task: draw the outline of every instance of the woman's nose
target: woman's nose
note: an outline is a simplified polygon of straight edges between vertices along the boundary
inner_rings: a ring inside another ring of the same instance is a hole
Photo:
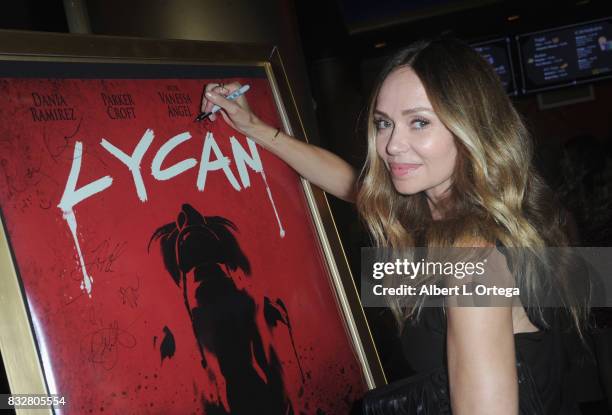
[[[409,139],[406,134],[402,132],[400,128],[393,128],[386,149],[388,154],[393,155],[403,153],[407,151],[410,147]]]

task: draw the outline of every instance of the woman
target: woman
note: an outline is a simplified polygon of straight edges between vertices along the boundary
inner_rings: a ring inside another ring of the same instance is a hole
[[[442,38],[431,41],[417,42],[396,54],[386,65],[373,92],[369,107],[367,160],[359,177],[349,164],[325,150],[299,141],[262,122],[250,110],[244,97],[229,102],[224,97],[239,85],[208,85],[202,107],[205,112],[215,103],[223,108],[221,114],[225,121],[287,162],[303,177],[336,197],[355,202],[377,245],[396,248],[416,246],[442,247],[465,246],[488,247],[525,247],[537,257],[539,247],[566,245],[562,219],[549,191],[531,165],[531,142],[526,129],[491,67],[467,45],[457,40]],[[538,300],[543,283],[527,264],[522,273],[512,276],[531,300],[525,307],[447,307],[441,310],[392,303],[391,307],[400,325],[409,363],[425,376],[441,366],[448,376],[450,404],[453,414],[517,414],[526,404],[519,399],[518,355],[530,367],[545,413],[572,413],[572,403],[563,401],[561,361],[556,320],[546,316]],[[560,274],[552,273],[552,284],[567,306],[566,311],[577,328],[584,321],[585,309],[575,306]]]

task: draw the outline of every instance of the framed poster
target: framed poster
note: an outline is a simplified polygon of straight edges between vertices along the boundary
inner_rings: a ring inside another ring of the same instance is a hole
[[[110,413],[211,414],[344,414],[367,389],[385,383],[384,377],[323,192],[299,178],[289,166],[221,121],[195,123],[205,83],[238,81],[251,87],[247,95],[250,105],[264,121],[306,139],[277,48],[266,46],[10,32],[1,32],[0,37],[0,199],[3,227],[0,244],[0,343],[12,393],[56,394],[66,401],[52,411],[64,414]]]

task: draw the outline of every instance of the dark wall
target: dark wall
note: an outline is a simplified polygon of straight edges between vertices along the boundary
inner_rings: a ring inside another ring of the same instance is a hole
[[[57,32],[67,32],[68,28],[64,12],[62,0],[23,0],[21,1],[11,1],[3,2],[0,17],[0,29],[31,30]]]
[[[318,142],[316,123],[310,90],[293,1],[289,0],[236,0],[230,1],[196,0],[84,0],[87,6],[93,34],[98,34],[173,39],[183,39],[248,43],[264,43],[278,46],[289,78],[294,88],[294,95],[297,103],[301,108],[307,135],[310,141]]]

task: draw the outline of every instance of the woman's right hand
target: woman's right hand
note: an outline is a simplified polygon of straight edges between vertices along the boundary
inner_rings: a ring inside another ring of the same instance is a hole
[[[279,157],[292,167],[298,174],[327,192],[341,199],[351,202],[355,200],[355,186],[357,178],[357,173],[349,164],[334,154],[320,147],[312,145],[286,134],[278,128],[273,127],[264,123],[252,112],[244,95],[232,101],[225,97],[242,86],[237,83],[222,85],[211,83],[206,86],[201,108],[202,112],[210,112],[214,104],[223,108],[218,112],[229,125]],[[211,115],[210,120],[215,122],[215,115]]]
[[[222,108],[219,112],[226,122],[233,128],[246,135],[251,135],[255,128],[261,124],[261,122],[250,109],[248,102],[244,95],[239,96],[236,100],[229,100],[225,98],[227,96],[241,87],[241,83],[233,82],[234,83],[224,84],[211,83],[205,86],[205,93],[202,100],[201,107],[202,112],[210,112],[215,104]],[[215,122],[216,114],[212,114],[209,119]]]

